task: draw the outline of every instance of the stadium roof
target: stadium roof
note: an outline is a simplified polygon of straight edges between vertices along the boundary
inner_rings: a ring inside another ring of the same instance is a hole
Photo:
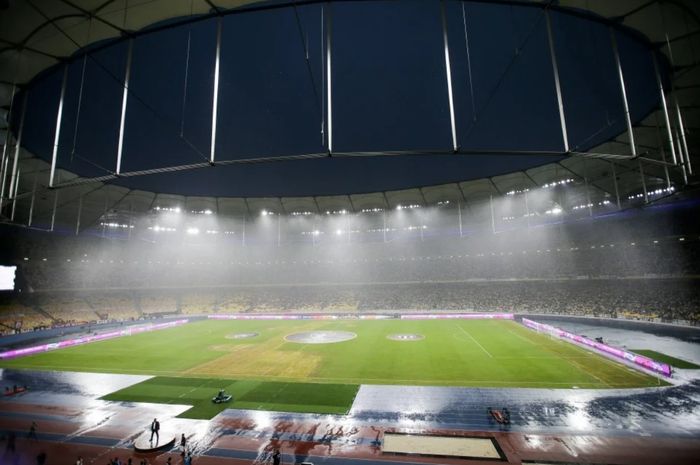
[[[211,208],[222,213],[251,213],[265,208],[285,212],[339,210],[359,211],[364,208],[383,208],[412,203],[429,204],[445,201],[470,201],[568,178],[585,179],[596,195],[608,196],[616,191],[623,197],[643,189],[667,184],[665,166],[652,160],[629,159],[629,134],[624,130],[612,139],[586,150],[614,156],[605,158],[566,156],[544,165],[545,158],[539,157],[532,164],[494,171],[499,175],[463,181],[436,184],[418,180],[414,185],[419,187],[346,195],[304,195],[296,197],[276,197],[184,196],[104,182],[92,182],[50,191],[47,176],[28,175],[48,172],[49,162],[22,148],[21,154],[17,209],[27,213],[31,208],[35,224],[50,217],[58,191],[58,216],[73,217],[76,203],[80,199],[84,221],[88,222],[102,215],[108,209],[148,210],[155,205],[180,204],[189,209]],[[24,2],[6,2],[6,9],[0,17],[0,105],[7,113],[15,87],[28,84],[42,72],[72,57],[84,47],[98,45],[150,27],[160,27],[201,15],[210,15],[236,8],[250,9],[319,2],[276,2],[204,0],[181,1],[161,0],[142,2],[135,0],[32,0]],[[700,79],[697,52],[700,48],[700,4],[691,0],[663,1],[628,1],[583,0],[554,2],[549,6],[598,16],[611,23],[637,31],[665,55],[672,67],[675,96],[681,104],[691,156],[698,147],[697,131],[700,126],[698,107],[698,83]],[[664,139],[657,126],[665,117],[658,108],[636,121],[634,135],[637,145],[644,148],[645,158],[661,160]],[[68,183],[81,178],[74,170],[60,170],[60,180]],[[670,169],[669,177],[676,185],[684,182],[679,169]],[[512,4],[518,6],[534,2],[486,0],[478,3]],[[422,161],[414,168],[420,172]]]

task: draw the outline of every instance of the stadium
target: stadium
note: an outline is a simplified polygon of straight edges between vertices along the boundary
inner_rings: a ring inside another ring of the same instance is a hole
[[[698,186],[700,6],[691,0],[97,0],[5,0],[0,2],[0,439],[0,463],[51,465],[326,463],[331,465],[442,464],[695,464],[700,453],[700,197]]]

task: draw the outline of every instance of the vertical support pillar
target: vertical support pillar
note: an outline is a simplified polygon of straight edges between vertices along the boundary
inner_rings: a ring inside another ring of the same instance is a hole
[[[127,106],[131,68],[133,52],[133,45],[134,41],[133,38],[129,40],[126,67],[123,88],[122,104],[117,152],[116,168],[115,172],[118,176],[121,171],[121,165],[123,150],[123,144],[125,125],[125,119]]]
[[[106,214],[108,210],[108,200],[106,194],[105,197],[104,206],[102,218],[101,224],[102,222],[102,232],[101,230],[102,237],[106,237],[106,223],[105,225]]]
[[[386,224],[386,211],[384,211],[382,212],[383,224],[383,230],[382,228],[383,234],[383,242],[385,243],[387,242],[387,238],[386,229],[387,229]]]
[[[50,231],[53,232],[54,230],[55,222],[57,207],[58,197],[59,191],[55,189],[54,194],[54,199],[52,211],[50,227]]]
[[[80,226],[82,210],[83,198],[82,193],[79,197],[78,207],[77,218],[76,222],[75,235],[78,235],[80,231]]]
[[[658,119],[658,114],[655,113],[655,125],[662,159],[664,163],[663,167],[664,169],[664,174],[667,188],[671,188],[671,183],[669,170],[667,162],[666,153],[662,139],[660,127]],[[672,140],[671,143],[672,146]]]
[[[672,132],[666,99],[665,92],[658,67],[658,63],[655,52],[651,50],[652,59],[653,63],[662,106],[666,128],[667,140],[671,152],[672,162],[677,165],[677,161]]]
[[[280,247],[281,245],[281,214],[277,214],[277,247]]]
[[[242,246],[245,247],[246,247],[246,223],[247,215],[244,214],[243,220],[242,239]]]
[[[686,138],[684,125],[677,98],[676,99],[675,103],[677,116],[679,127],[681,146],[687,167],[688,174],[693,175],[692,168]]]
[[[589,213],[589,217],[592,217],[592,210],[590,192],[589,186],[587,178],[587,165],[586,160],[584,157],[583,163],[583,167],[584,181],[586,197],[586,209],[587,207]]]
[[[2,179],[0,183],[0,213],[2,210],[4,199],[4,195],[6,179],[6,176],[3,175]],[[6,172],[8,167],[9,155],[4,161],[3,166],[4,164],[4,172]]]
[[[526,223],[528,228],[530,228],[531,224],[530,218],[529,201],[528,191],[527,189],[524,193],[525,202],[526,216]]]
[[[495,222],[495,214],[493,202],[493,195],[490,194],[489,198],[489,202],[491,218],[491,225],[492,233],[494,234],[496,233]]]
[[[618,210],[622,209],[621,208],[621,204],[619,190],[617,179],[616,172],[615,164],[613,162],[609,162],[611,165],[612,169],[612,173],[614,188],[616,198],[616,202]]]
[[[39,174],[35,173],[34,178],[31,198],[28,219],[27,226],[30,227],[32,226],[33,218],[33,214],[37,187],[38,175]]]
[[[458,213],[459,233],[461,239],[463,236],[463,230],[462,217],[462,213],[461,204],[459,200],[457,201]]]
[[[14,198],[16,195],[16,184],[14,179],[17,174],[20,154],[21,144],[25,118],[27,101],[27,97],[25,93],[23,105],[22,115],[20,121],[20,125],[17,138],[14,149],[14,158],[13,162],[12,175],[9,187],[9,198]]]
[[[14,191],[15,195],[13,195],[12,200],[11,218],[10,218],[12,222],[14,222],[16,209],[16,204],[17,198],[16,191],[17,193],[20,178],[21,170],[18,170],[14,187]]]
[[[333,129],[332,98],[332,17],[331,6],[329,3],[325,9],[326,31],[325,29],[326,37],[326,97],[327,137],[327,149],[329,154],[333,154]]]
[[[222,36],[222,18],[220,15],[217,20],[216,48],[214,70],[214,81],[212,103],[211,143],[210,152],[210,163],[214,165],[215,159],[217,123],[218,115],[218,95],[219,89],[220,67],[221,38]]]
[[[446,75],[448,94],[452,139],[452,147],[454,152],[458,152],[458,146],[456,130],[455,113],[453,93],[452,82],[451,61],[450,59],[449,44],[447,29],[447,20],[445,8],[445,1],[441,0],[440,5],[441,9],[442,31],[444,47],[444,51]]]
[[[60,134],[62,116],[68,73],[68,64],[64,64],[64,72],[57,114],[55,134],[49,181],[49,186],[50,188],[54,187],[54,183],[56,164],[58,153]]]
[[[129,241],[131,240],[133,225],[133,203],[130,202],[129,211],[129,220],[128,224],[129,226],[128,231],[128,235],[127,240]]]
[[[631,121],[629,108],[623,71],[622,69],[618,47],[614,29],[609,27],[611,42],[615,59],[623,101],[625,117],[629,135],[631,151],[632,156],[636,157],[637,155],[633,129]]]
[[[10,142],[10,134],[11,136],[10,125],[12,118],[14,105],[17,88],[15,84],[12,85],[11,98],[7,118],[8,125],[6,132],[5,142],[3,145],[2,157],[0,159],[0,185],[3,187],[0,191],[0,209],[2,204],[2,200],[4,197],[4,189],[7,165],[8,149]]]
[[[556,57],[555,48],[550,15],[549,8],[544,11],[545,15],[550,54],[553,71],[556,92],[560,119],[560,124],[564,151],[568,153],[570,150],[569,145],[567,128],[565,116],[565,111],[564,107],[557,61]]]
[[[686,167],[686,164],[684,160],[684,155],[682,146],[681,139],[677,126],[675,129],[676,135],[677,151],[679,159],[679,165],[680,165],[684,181],[684,184],[688,185],[688,175]]]
[[[648,198],[648,193],[647,189],[645,176],[642,163],[641,160],[638,160],[639,169],[642,186],[643,190],[644,200],[645,203],[648,203],[649,199]]]

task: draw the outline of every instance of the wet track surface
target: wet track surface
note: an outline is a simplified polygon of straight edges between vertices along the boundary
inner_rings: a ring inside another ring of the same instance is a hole
[[[48,447],[93,448],[97,448],[95,463],[108,454],[127,453],[137,439],[145,434],[151,420],[158,416],[164,426],[160,438],[165,441],[186,433],[193,453],[200,459],[217,458],[263,462],[277,446],[283,450],[285,461],[297,463],[307,460],[339,464],[366,463],[371,457],[380,462],[393,459],[381,453],[383,431],[398,431],[406,433],[463,434],[497,437],[509,458],[526,456],[529,447],[542,453],[545,442],[553,458],[595,450],[621,450],[631,442],[668,439],[675,443],[689,439],[694,445],[700,437],[700,380],[691,380],[676,386],[627,390],[502,389],[362,385],[349,415],[320,415],[238,410],[226,410],[210,421],[175,418],[188,406],[102,401],[98,397],[149,378],[144,376],[32,371],[2,370],[1,387],[28,386],[29,392],[4,397],[0,403],[0,429],[23,436],[32,420],[39,424],[38,441]],[[496,423],[487,412],[487,407],[509,407],[513,424],[506,426]],[[444,464],[454,459],[439,459]],[[426,458],[418,458],[422,462],[432,462]],[[151,457],[158,463],[160,455]]]
[[[511,411],[512,423],[507,430],[532,433],[636,435],[643,436],[677,436],[700,437],[700,380],[690,380],[684,384],[660,388],[593,390],[502,388],[470,388],[362,385],[351,410],[343,420],[365,425],[379,425],[406,428],[463,429],[493,431],[504,430],[503,425],[495,423],[487,412],[488,407],[499,408],[506,407]],[[2,373],[2,387],[29,386],[30,392],[17,396],[5,398],[4,402],[38,402],[42,404],[82,408],[98,403],[111,404],[96,399],[104,395],[145,380],[147,376],[118,375],[64,372],[51,372],[5,369]],[[274,419],[300,421],[328,415],[286,414],[275,414]]]

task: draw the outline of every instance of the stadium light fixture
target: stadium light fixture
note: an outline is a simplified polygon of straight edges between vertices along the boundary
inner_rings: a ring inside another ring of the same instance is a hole
[[[267,210],[263,209],[261,212],[261,216],[267,216],[268,214]]]
[[[194,227],[189,227],[188,229],[187,227],[186,233],[189,235],[196,235],[200,232],[198,228]]]

